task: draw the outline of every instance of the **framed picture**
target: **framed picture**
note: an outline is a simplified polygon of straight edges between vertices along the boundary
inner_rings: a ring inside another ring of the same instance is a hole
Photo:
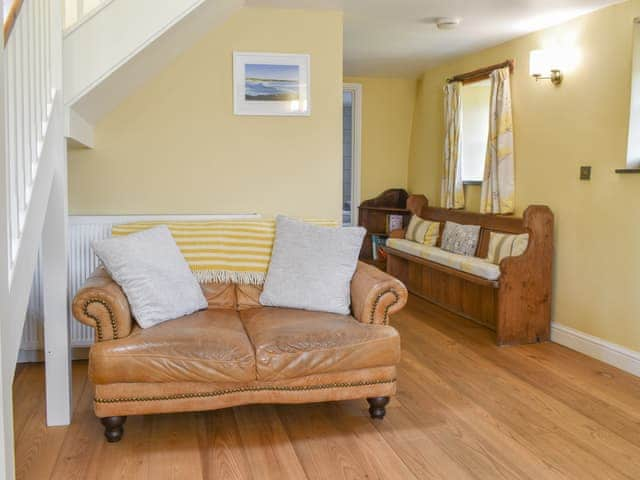
[[[234,114],[239,115],[264,115],[309,116],[311,108],[310,87],[310,56],[304,54],[256,53],[234,52],[233,58],[234,64]]]

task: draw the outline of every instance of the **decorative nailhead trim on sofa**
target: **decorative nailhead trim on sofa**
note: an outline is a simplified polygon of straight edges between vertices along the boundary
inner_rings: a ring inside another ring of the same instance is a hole
[[[355,387],[386,384],[390,384],[396,382],[396,378],[391,380],[383,380],[368,382],[342,383],[336,383],[319,385],[299,386],[285,386],[281,387],[275,386],[242,387],[234,389],[228,389],[211,392],[189,393],[160,396],[138,397],[116,398],[94,398],[95,403],[106,404],[115,403],[178,400],[197,398],[205,398],[221,396],[236,393],[250,392],[271,391],[310,391],[323,389]]]
[[[375,318],[375,313],[378,305],[383,296],[389,293],[393,294],[395,298],[395,301],[389,304],[385,309],[383,319],[385,325],[388,325],[389,321],[388,314],[389,309],[400,301],[400,296],[394,289],[389,289],[379,293],[371,309],[369,323],[373,325]]]
[[[103,335],[102,326],[99,319],[95,316],[91,315],[88,311],[88,307],[90,304],[97,303],[102,305],[107,311],[109,315],[113,333],[113,340],[118,339],[118,332],[117,323],[115,319],[115,316],[111,308],[106,301],[99,298],[89,298],[83,305],[83,314],[88,317],[95,321],[96,325],[96,330],[98,338],[98,341],[103,341]]]

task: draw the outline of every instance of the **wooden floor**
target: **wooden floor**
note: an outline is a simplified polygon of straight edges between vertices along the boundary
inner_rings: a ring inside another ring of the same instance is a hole
[[[390,404],[384,421],[370,421],[365,401],[289,406],[249,406],[203,413],[129,417],[121,443],[106,444],[99,424],[91,410],[91,387],[86,378],[86,362],[75,362],[73,371],[74,415],[71,427],[44,428],[43,366],[29,365],[19,368],[14,386],[17,478],[23,479],[81,479],[108,478],[131,479],[338,479],[343,478],[540,479],[551,478],[596,479],[640,478],[640,379],[555,344],[499,348],[494,346],[489,331],[413,297],[409,306],[392,320],[403,336],[403,357],[399,372],[399,393]]]

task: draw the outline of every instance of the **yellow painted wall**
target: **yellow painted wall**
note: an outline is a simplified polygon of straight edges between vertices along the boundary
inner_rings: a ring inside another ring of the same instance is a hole
[[[512,81],[516,174],[516,202],[519,215],[528,204],[538,203],[550,205],[556,219],[553,321],[640,351],[640,225],[638,209],[640,198],[640,175],[617,175],[613,170],[625,166],[629,108],[633,18],[640,15],[640,2],[635,0],[604,9],[553,28],[529,35],[479,53],[466,56],[426,72],[421,79],[418,90],[409,173],[409,187],[412,192],[426,194],[433,204],[439,204],[442,146],[442,87],[446,77],[512,58],[517,62]],[[531,50],[551,47],[555,45],[574,47],[580,56],[576,64],[567,70],[563,84],[557,88],[546,82],[538,83],[528,75],[528,55]],[[593,171],[592,181],[579,181],[580,165],[592,165]],[[466,188],[471,204],[477,209],[479,187]]]
[[[363,91],[362,119],[361,190],[361,199],[365,200],[376,196],[388,188],[408,188],[408,164],[416,89],[416,79],[363,77],[345,77],[344,82],[361,84]]]
[[[71,150],[69,156],[70,210],[72,214],[96,214],[257,212],[267,215],[282,213],[294,215],[341,218],[342,115],[342,14],[338,12],[249,8],[241,10],[223,25],[214,30],[105,118],[96,128],[96,148],[92,150]],[[312,112],[310,117],[254,117],[234,115],[232,95],[232,55],[233,51],[309,53],[311,57]]]

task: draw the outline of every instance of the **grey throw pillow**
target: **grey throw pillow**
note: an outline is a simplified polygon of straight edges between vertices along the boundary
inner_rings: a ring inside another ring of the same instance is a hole
[[[186,315],[207,307],[207,302],[198,283],[173,238],[167,226],[160,226],[122,237],[115,237],[93,242],[91,246],[115,282],[119,284],[127,297],[134,317],[142,328],[147,328],[162,322]]]
[[[331,312],[345,315],[350,313],[350,283],[357,266],[358,258],[365,232],[365,228],[357,227],[335,228],[314,225],[283,216],[277,216],[274,246],[260,301],[262,305]]]
[[[481,227],[477,225],[462,225],[454,222],[446,221],[442,236],[441,249],[454,253],[469,256],[474,256],[476,251]]]

